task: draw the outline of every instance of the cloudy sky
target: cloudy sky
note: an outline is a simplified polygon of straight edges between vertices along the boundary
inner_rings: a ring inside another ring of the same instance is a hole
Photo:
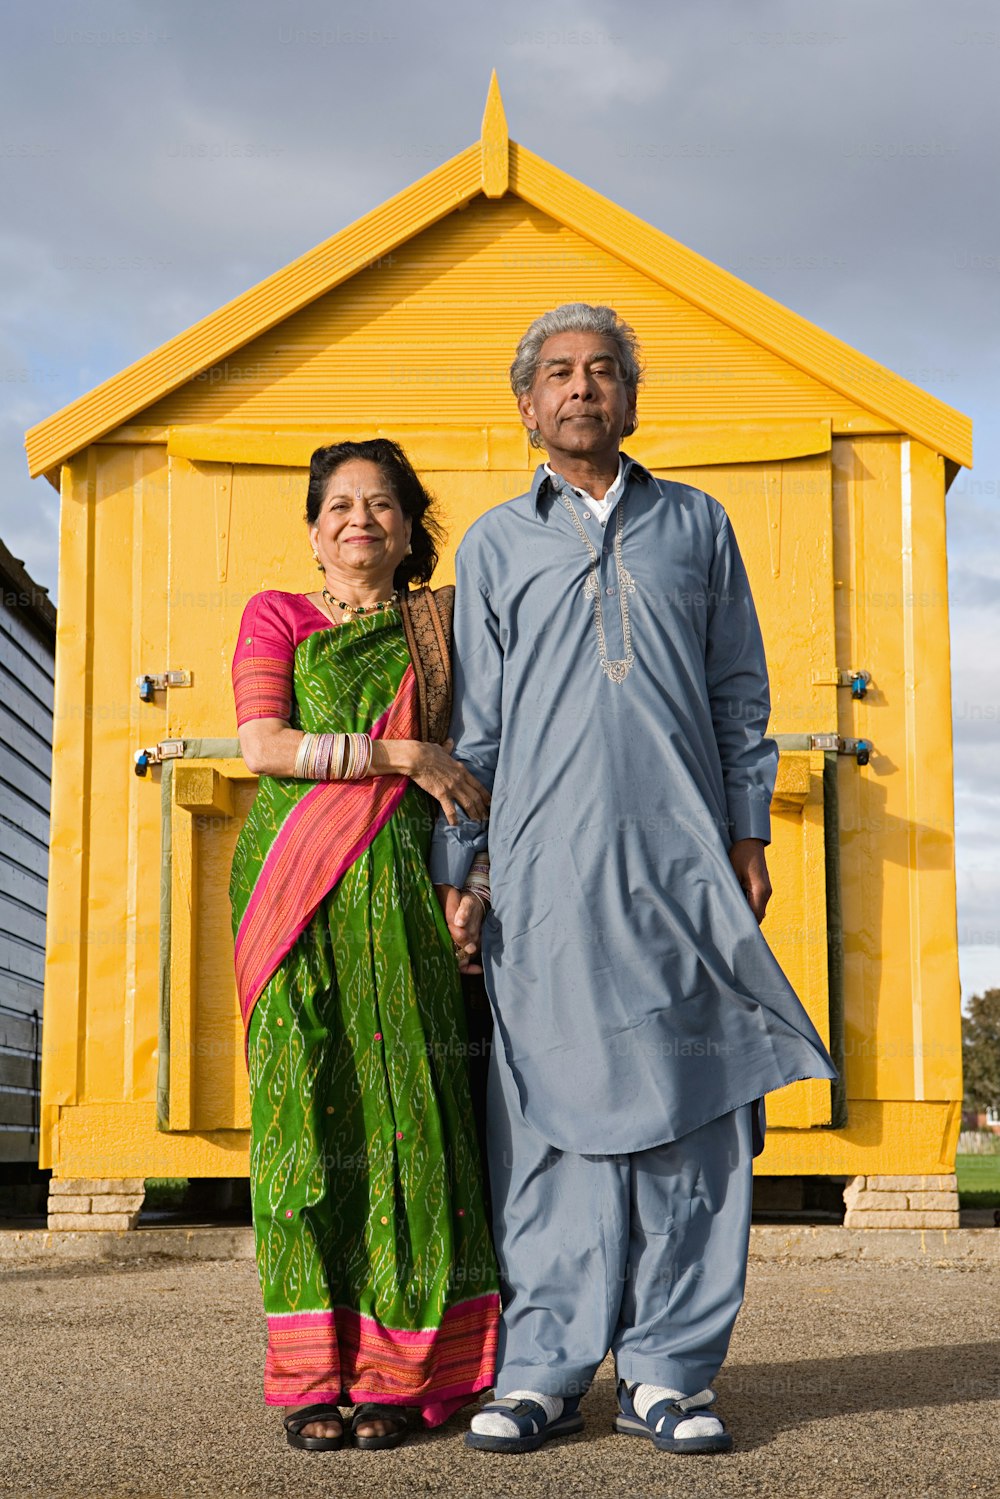
[[[959,919],[964,993],[1000,984],[1000,443],[996,420],[1000,361],[1000,195],[996,192],[1000,18],[988,0],[954,0],[949,4],[708,0],[702,4],[544,0],[532,7],[506,0],[477,5],[411,0],[355,8],[316,0],[74,0],[5,0],[0,75],[0,268],[0,538],[55,593],[58,500],[46,481],[27,479],[23,431],[373,207],[477,138],[490,68],[497,67],[512,136],[623,206],[964,412],[976,422],[976,469],[956,479],[948,501],[959,849]]]

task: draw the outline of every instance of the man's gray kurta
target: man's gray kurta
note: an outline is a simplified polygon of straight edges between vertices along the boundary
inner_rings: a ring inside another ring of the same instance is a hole
[[[667,1142],[796,1079],[835,1076],[823,1044],[762,936],[727,855],[731,842],[746,837],[767,839],[778,750],[765,735],[770,701],[761,636],[742,560],[724,508],[702,491],[656,478],[627,458],[628,482],[604,528],[568,484],[537,470],[531,491],[488,512],[471,527],[458,551],[454,649],[454,753],[493,793],[489,829],[493,906],[483,929],[483,964],[503,1053],[496,1060],[511,1069],[525,1121],[550,1144],[580,1154],[628,1154]],[[482,824],[441,821],[435,831],[430,866],[434,882],[463,885],[474,851],[486,845]]]

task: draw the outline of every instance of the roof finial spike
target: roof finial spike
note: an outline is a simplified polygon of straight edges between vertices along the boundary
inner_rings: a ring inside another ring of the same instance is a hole
[[[492,72],[483,118],[481,133],[481,174],[482,190],[487,197],[500,198],[507,192],[509,180],[509,139],[506,119],[495,68]]]

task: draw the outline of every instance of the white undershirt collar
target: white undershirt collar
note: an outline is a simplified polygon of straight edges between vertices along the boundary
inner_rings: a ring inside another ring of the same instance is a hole
[[[597,500],[586,490],[570,484],[570,488],[574,494],[591,508],[594,515],[601,525],[605,525],[615,504],[623,492],[625,485],[625,472],[623,459],[620,453],[618,471],[614,481],[607,491],[603,499]],[[546,473],[553,478],[561,478],[565,484],[569,484],[568,480],[554,472],[547,462],[544,467]]]

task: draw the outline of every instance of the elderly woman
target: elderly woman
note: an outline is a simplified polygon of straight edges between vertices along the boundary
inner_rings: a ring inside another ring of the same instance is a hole
[[[348,1437],[339,1406],[355,1406],[350,1433],[359,1448],[395,1447],[413,1424],[436,1425],[492,1382],[498,1318],[497,1278],[482,1200],[468,1083],[459,972],[469,959],[453,946],[424,861],[437,803],[453,821],[456,803],[473,819],[487,815],[488,794],[435,738],[447,732],[449,681],[446,599],[407,585],[428,582],[437,559],[428,496],[399,446],[380,440],[322,447],[312,457],[305,519],[324,586],[311,595],[266,591],[249,600],[232,666],[241,749],[260,786],[236,845],[231,882],[237,981],[246,1030],[251,1106],[250,1168],[257,1257],[268,1324],[265,1401],[284,1407],[288,1443],[309,1450],[336,1450]]]

